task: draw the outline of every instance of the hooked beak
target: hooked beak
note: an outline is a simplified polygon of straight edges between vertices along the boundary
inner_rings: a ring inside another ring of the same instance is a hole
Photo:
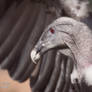
[[[33,63],[37,64],[41,57],[48,49],[44,47],[46,46],[43,44],[38,44],[40,45],[36,45],[35,47],[31,52],[31,58],[33,62]]]
[[[37,64],[43,54],[47,52],[49,50],[54,48],[55,49],[60,49],[62,48],[59,46],[53,47],[49,47],[45,44],[43,43],[45,42],[40,42],[42,41],[38,42],[38,43],[35,47],[31,52],[31,58],[34,64]],[[67,48],[67,46],[65,45],[63,46],[62,47],[63,48]]]
[[[31,58],[34,64],[38,64],[37,63],[40,59],[41,56],[40,53],[38,53],[37,49],[33,49],[31,53]]]

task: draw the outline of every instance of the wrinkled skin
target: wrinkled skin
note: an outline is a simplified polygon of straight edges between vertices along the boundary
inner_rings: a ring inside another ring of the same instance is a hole
[[[41,55],[50,49],[58,47],[58,46],[64,49],[65,48],[69,48],[72,52],[74,56],[75,60],[74,62],[75,64],[74,70],[72,74],[71,75],[71,81],[74,85],[77,79],[80,84],[82,80],[89,86],[90,85],[92,85],[92,82],[89,76],[92,76],[92,72],[90,70],[92,67],[92,59],[91,61],[92,53],[92,33],[90,29],[84,24],[75,20],[74,20],[70,18],[62,17],[64,18],[60,18],[56,20],[50,25],[46,28],[45,33],[44,31],[40,39],[36,45],[34,49],[31,53],[31,58],[32,56],[33,61],[39,60]],[[39,57],[36,56],[39,55]],[[87,72],[90,71],[89,73]],[[35,51],[35,55],[34,53]]]

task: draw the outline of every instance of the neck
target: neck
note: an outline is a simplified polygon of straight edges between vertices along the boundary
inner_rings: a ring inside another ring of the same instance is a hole
[[[91,60],[92,56],[92,35],[90,31],[92,31],[90,29],[85,26],[82,26],[84,27],[80,29],[82,30],[75,30],[72,35],[68,35],[66,34],[64,38],[63,36],[64,41],[66,44],[71,50],[77,62],[81,68],[88,67],[91,65],[92,65],[92,61],[91,63],[92,59]],[[82,31],[83,29],[83,33]]]

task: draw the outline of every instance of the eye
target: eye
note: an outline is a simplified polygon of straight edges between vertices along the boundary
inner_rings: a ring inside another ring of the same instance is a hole
[[[55,30],[51,28],[50,27],[50,31],[53,35],[55,32]]]

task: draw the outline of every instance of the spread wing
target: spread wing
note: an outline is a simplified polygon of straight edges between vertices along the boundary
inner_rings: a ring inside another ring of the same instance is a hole
[[[10,76],[14,78],[13,79],[23,82],[24,81],[28,78],[33,71],[35,67],[35,66],[32,62],[30,56],[30,52],[38,40],[41,35],[43,31],[46,26],[47,25],[54,19],[54,15],[52,18],[52,16],[49,12],[48,14],[46,9],[46,5],[42,4],[39,4],[39,2],[32,2],[29,0],[22,0],[21,2],[15,1],[12,2],[12,4],[10,4],[5,12],[1,18],[0,29],[0,54],[1,58],[0,63],[0,67],[3,69],[8,69]]]

